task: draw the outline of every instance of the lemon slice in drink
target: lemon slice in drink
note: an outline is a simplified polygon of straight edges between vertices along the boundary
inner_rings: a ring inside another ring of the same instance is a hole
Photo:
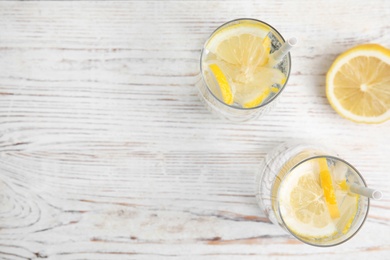
[[[238,66],[221,62],[218,62],[219,66],[229,78],[232,84],[231,89],[233,89],[234,95],[234,101],[242,106],[242,107],[247,108],[255,107],[259,105],[269,96],[271,92],[277,93],[278,89],[274,87],[272,87],[274,83],[281,85],[285,83],[286,79],[285,75],[280,71],[276,69],[265,67],[257,67],[255,71],[250,76],[244,75]]]
[[[265,67],[269,59],[271,47],[271,40],[268,35],[271,29],[265,25],[246,21],[219,30],[215,34],[208,42],[205,48],[214,54],[218,62],[218,65],[225,76],[233,85],[229,88],[234,90],[233,93],[234,102],[245,108],[251,108],[260,105],[269,95],[275,91],[271,91],[272,85],[277,84],[283,84],[286,80],[285,75],[277,69]]]
[[[249,23],[241,23],[225,29],[217,33],[215,37],[211,39],[212,46],[208,48],[220,58],[228,63],[238,65],[242,67],[252,67],[254,68],[265,65],[268,61],[271,44],[271,41],[267,35],[270,30],[264,25],[256,25]]]
[[[341,207],[340,208],[340,218],[337,220],[336,225],[340,233],[346,234],[349,230],[350,229],[355,218],[358,210],[359,200],[359,195],[357,194],[349,193],[345,191],[341,190],[337,190],[336,195],[340,201],[342,201],[343,206]]]
[[[331,105],[341,116],[358,123],[380,123],[390,119],[390,50],[378,44],[364,44],[353,48],[345,52],[337,57],[327,74],[326,83],[326,91],[327,97]]]
[[[227,104],[229,105],[233,104],[233,95],[231,89],[231,88],[226,77],[220,68],[217,64],[210,64],[209,67],[213,74],[219,86],[223,101]]]
[[[323,191],[320,185],[319,174],[319,164],[314,160],[309,160],[296,167],[293,171],[289,173],[283,181],[280,187],[279,196],[280,211],[283,219],[286,225],[292,232],[298,236],[308,238],[320,238],[329,237],[337,233],[337,229],[330,216],[326,203],[323,198]]]
[[[236,75],[234,82],[236,86],[236,92],[235,101],[241,104],[245,108],[249,108],[254,107],[259,105],[268,97],[271,92],[272,86],[275,84],[283,85],[285,83],[286,79],[285,75],[280,71],[276,69],[264,67],[258,67],[255,71],[251,77],[247,77],[240,75]]]
[[[324,193],[324,197],[330,214],[332,218],[338,218],[340,217],[340,213],[339,208],[336,197],[335,190],[333,186],[333,182],[331,174],[328,167],[326,158],[319,158],[318,160],[320,171],[320,182]]]

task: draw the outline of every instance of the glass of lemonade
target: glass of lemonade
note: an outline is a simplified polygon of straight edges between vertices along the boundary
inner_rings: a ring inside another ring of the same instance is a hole
[[[275,104],[280,94],[283,90],[289,77],[291,64],[290,53],[276,61],[272,54],[280,48],[285,41],[278,31],[266,23],[255,19],[238,19],[226,23],[215,30],[207,40],[202,50],[200,61],[200,76],[197,83],[200,97],[208,109],[224,119],[237,122],[243,122],[255,119],[269,111]]]
[[[347,162],[341,159],[330,149],[322,145],[307,143],[284,143],[268,154],[262,164],[256,177],[256,198],[261,208],[273,224],[277,224],[301,241],[311,245],[324,247],[337,245],[346,241],[356,234],[365,221],[369,208],[369,198],[351,192],[349,186],[353,184],[366,187],[365,181],[356,169]]]

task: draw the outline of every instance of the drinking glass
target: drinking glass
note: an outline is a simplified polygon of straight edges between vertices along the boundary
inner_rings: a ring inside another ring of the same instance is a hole
[[[305,165],[312,164],[320,159],[326,159],[329,170],[332,174],[345,176],[349,183],[363,187],[367,187],[362,175],[350,164],[344,160],[340,158],[338,154],[328,147],[321,144],[316,144],[309,142],[288,142],[280,145],[267,155],[257,173],[256,178],[256,198],[259,205],[262,210],[272,223],[280,226],[295,237],[303,242],[311,245],[324,247],[338,245],[348,240],[358,232],[364,223],[368,214],[370,201],[368,197],[356,195],[356,204],[349,211],[353,218],[348,218],[347,227],[332,235],[323,237],[313,237],[302,235],[302,230],[304,234],[310,226],[289,225],[286,220],[290,217],[281,202],[284,195],[282,189],[288,190],[286,179],[294,180],[294,175],[300,174],[301,169],[305,169]],[[289,196],[286,201],[288,202],[292,200]],[[340,220],[344,217],[340,215]],[[310,198],[303,198],[304,200]],[[344,201],[341,203],[348,203]]]
[[[222,101],[215,93],[215,87],[208,83],[205,77],[205,70],[204,61],[210,53],[206,47],[211,39],[216,35],[221,32],[221,30],[244,23],[249,23],[254,25],[254,27],[262,25],[261,26],[269,31],[268,35],[271,40],[271,48],[270,52],[271,54],[280,49],[282,45],[285,41],[281,34],[274,28],[270,25],[262,21],[253,19],[235,19],[237,20],[230,21],[217,28],[210,36],[207,40],[201,52],[200,61],[200,73],[196,84],[199,91],[198,92],[201,100],[205,105],[207,109],[221,118],[236,122],[244,122],[254,120],[267,113],[276,105],[279,100],[280,95],[283,91],[287,83],[290,74],[291,64],[291,57],[289,53],[282,58],[280,62],[273,67],[281,71],[286,77],[285,82],[279,86],[277,93],[271,93],[261,104],[254,107],[248,108],[241,107],[236,104],[229,105]]]

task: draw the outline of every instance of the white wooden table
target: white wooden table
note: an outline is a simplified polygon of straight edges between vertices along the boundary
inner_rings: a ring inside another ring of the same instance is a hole
[[[325,75],[334,58],[340,53],[357,44],[375,42],[390,47],[390,1],[295,1],[199,1],[67,2],[0,2],[0,259],[239,259],[286,258],[309,259],[320,256],[331,259],[389,259],[390,249],[390,152],[389,123],[378,125],[359,125],[341,118],[328,104],[325,94]],[[307,137],[327,142],[340,150],[345,159],[362,172],[368,185],[383,190],[384,200],[372,202],[368,220],[359,234],[343,245],[332,248],[316,248],[301,243],[267,221],[258,208],[254,195],[254,172],[260,161],[268,151],[283,141]],[[231,124],[220,120],[206,110],[198,98],[195,83],[199,70],[199,58],[201,46],[212,31],[226,21],[242,17],[256,18],[270,23],[286,37],[297,36],[301,43],[292,53],[292,74],[278,106],[272,113],[257,121],[245,124]]]

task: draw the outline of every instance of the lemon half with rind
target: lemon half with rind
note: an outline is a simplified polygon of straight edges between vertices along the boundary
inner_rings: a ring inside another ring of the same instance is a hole
[[[372,124],[385,122],[390,119],[390,50],[378,44],[365,44],[354,47],[337,57],[327,73],[326,82],[326,94],[331,106],[335,109],[337,113],[346,118],[355,122]]]

